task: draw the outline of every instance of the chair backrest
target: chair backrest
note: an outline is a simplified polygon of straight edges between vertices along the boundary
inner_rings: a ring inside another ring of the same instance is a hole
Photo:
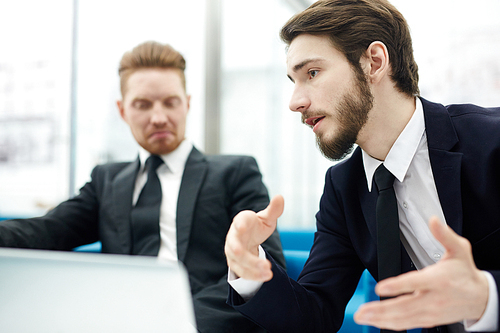
[[[306,261],[309,255],[310,250],[314,240],[314,230],[279,230],[282,245],[287,267],[287,272],[290,277],[296,280],[301,272]]]
[[[309,252],[312,246],[314,240],[314,236],[315,230],[308,230],[310,229],[302,230],[288,230],[279,230],[280,237],[283,249],[290,250],[294,250],[305,251]]]

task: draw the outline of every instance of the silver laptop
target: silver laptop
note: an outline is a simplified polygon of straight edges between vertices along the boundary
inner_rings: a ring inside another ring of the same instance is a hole
[[[35,333],[121,332],[196,332],[193,306],[186,271],[181,266],[160,262],[157,258],[86,253],[62,252],[36,250],[0,249],[0,333]]]

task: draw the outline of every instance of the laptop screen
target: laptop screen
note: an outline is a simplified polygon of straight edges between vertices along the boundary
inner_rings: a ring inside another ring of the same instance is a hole
[[[161,262],[157,258],[133,256],[17,249],[0,249],[0,332],[28,332],[152,332],[196,332],[194,315],[187,275],[183,267],[177,265]]]

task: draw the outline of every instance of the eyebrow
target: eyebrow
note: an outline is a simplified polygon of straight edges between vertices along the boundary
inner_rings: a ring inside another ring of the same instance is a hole
[[[293,67],[293,72],[295,73],[302,69],[303,67],[312,62],[322,62],[325,60],[322,58],[308,58],[310,59],[305,59],[305,60],[297,64]],[[288,78],[293,82],[294,82],[290,75],[287,74]]]
[[[137,101],[145,101],[149,100],[149,98],[143,97],[136,97],[132,99],[132,103],[136,102]]]
[[[145,100],[149,101],[157,99],[157,97],[156,96],[138,95],[140,96],[136,96],[132,101],[132,102],[137,101],[141,101]],[[174,94],[170,95],[166,96],[168,97],[162,98],[162,100],[176,98],[180,99],[181,98],[179,94]]]

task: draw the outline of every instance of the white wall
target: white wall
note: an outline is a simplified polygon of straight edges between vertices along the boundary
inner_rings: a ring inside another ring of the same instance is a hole
[[[71,0],[20,0],[0,2],[0,143],[0,215],[30,215],[42,213],[68,196],[69,162],[69,128],[72,12]],[[285,0],[263,0],[245,1],[223,0],[222,26],[221,149],[223,153],[252,155],[256,157],[271,195],[284,194],[286,203],[285,213],[278,224],[282,227],[313,228],[326,170],[332,163],[321,156],[316,147],[313,132],[300,123],[300,117],[287,109],[293,86],[286,77],[284,45],[278,39],[279,29],[293,13]],[[76,189],[86,182],[94,165],[112,160],[127,160],[136,157],[137,147],[127,127],[119,117],[114,103],[119,96],[117,66],[123,53],[147,39],[170,43],[184,55],[187,61],[187,83],[192,102],[188,123],[188,135],[200,149],[204,148],[205,30],[205,1],[155,0],[128,1],[108,0],[81,0],[79,7],[79,27],[77,43],[77,108]],[[419,65],[422,97],[445,104],[469,102],[487,106],[500,105],[500,22],[497,18],[500,11],[500,2],[496,0],[478,0],[473,2],[461,0],[392,0],[393,4],[406,16],[411,28],[416,59]]]

